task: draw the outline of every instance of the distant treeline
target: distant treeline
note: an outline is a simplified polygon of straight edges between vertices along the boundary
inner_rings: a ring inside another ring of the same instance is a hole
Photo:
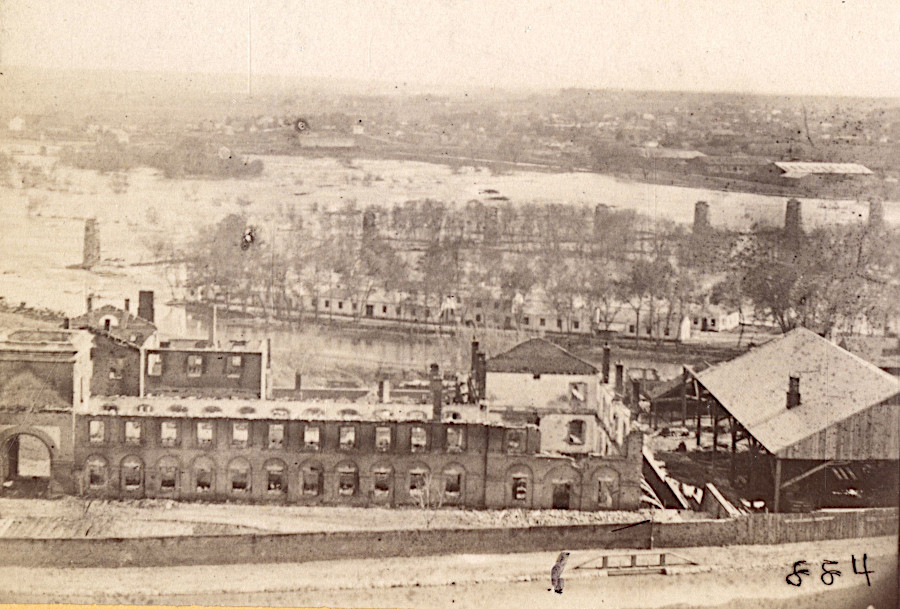
[[[144,166],[160,169],[167,178],[194,176],[221,178],[242,178],[260,176],[265,168],[260,160],[251,161],[224,148],[217,150],[197,139],[185,139],[165,148],[141,148],[121,143],[110,137],[103,137],[92,147],[79,148],[67,147],[62,150],[59,157],[61,162],[77,168],[95,170],[102,173],[126,171],[135,167]]]

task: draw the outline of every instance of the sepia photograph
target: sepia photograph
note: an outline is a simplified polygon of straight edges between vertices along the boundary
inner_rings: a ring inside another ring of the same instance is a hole
[[[0,605],[570,609],[893,609],[900,604],[900,6],[897,0],[128,0],[0,0]]]

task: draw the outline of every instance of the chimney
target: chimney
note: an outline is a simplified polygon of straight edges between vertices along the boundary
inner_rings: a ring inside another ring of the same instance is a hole
[[[873,198],[869,200],[869,209],[868,224],[870,228],[877,229],[881,229],[884,224],[884,215],[883,202],[877,198]]]
[[[620,363],[615,363],[615,392],[621,395],[624,391],[624,365]]]
[[[791,199],[787,201],[785,215],[784,234],[790,246],[795,246],[799,245],[799,239],[803,236],[802,219],[802,203],[797,199]]]
[[[65,319],[64,317],[62,328],[66,330],[70,329],[71,325],[70,319],[67,316]]]
[[[379,381],[378,390],[378,394],[379,402],[383,404],[390,403],[391,399],[391,384],[389,379],[383,379]]]
[[[709,204],[705,201],[697,201],[695,204],[693,226],[693,234],[700,234],[706,231],[710,227],[709,220]]]
[[[302,384],[302,373],[299,371],[295,371],[295,376],[294,389],[297,393],[301,390]]]
[[[130,299],[126,298],[125,300],[124,298],[124,309],[126,312],[130,312]]]
[[[476,375],[477,387],[477,399],[484,399],[486,396],[486,360],[484,351],[479,351],[478,354],[476,369],[477,377]]]
[[[217,345],[217,305],[213,303],[212,312],[212,316],[210,325],[209,330],[209,341],[211,346],[216,347]]]
[[[792,376],[789,377],[789,389],[787,393],[787,408],[790,409],[794,408],[800,405],[801,401],[800,388],[800,380],[799,376]]]
[[[83,260],[82,267],[89,270],[100,262],[100,242],[98,225],[96,217],[85,220],[84,231],[83,254]]]
[[[602,372],[602,378],[604,384],[608,384],[610,375],[610,364],[611,350],[610,346],[607,342],[603,347]]]
[[[638,407],[640,400],[640,392],[641,384],[640,379],[632,379],[631,405],[635,407]]]
[[[88,294],[86,298],[86,311],[90,313],[93,309],[93,294]]]
[[[139,292],[138,316],[154,324],[154,292],[152,291],[143,290]]]
[[[433,414],[432,419],[438,422],[442,420],[443,392],[442,381],[438,364],[434,363],[430,365],[430,388],[432,396]]]

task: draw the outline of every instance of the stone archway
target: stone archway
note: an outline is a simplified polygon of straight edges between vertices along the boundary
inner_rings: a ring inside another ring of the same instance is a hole
[[[34,497],[46,495],[50,488],[55,456],[55,446],[53,440],[40,430],[28,428],[10,428],[0,435],[0,493],[9,496]]]

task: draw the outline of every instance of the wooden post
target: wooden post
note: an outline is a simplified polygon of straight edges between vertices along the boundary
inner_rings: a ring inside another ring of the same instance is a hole
[[[680,392],[682,415],[682,426],[686,427],[687,411],[687,385],[689,378],[687,368],[683,368],[682,381]]]
[[[729,479],[731,484],[734,485],[735,481],[735,467],[736,453],[737,431],[737,422],[734,416],[730,416],[731,438],[731,447],[730,470]]]
[[[701,423],[701,410],[699,396],[699,391],[696,402],[695,400],[696,408],[696,445],[698,448],[701,447],[701,434],[702,430]]]
[[[719,420],[718,413],[718,403],[714,401],[711,405],[711,414],[713,426],[713,447],[711,463],[714,463],[717,453],[718,431],[718,424]]]
[[[773,504],[773,512],[778,513],[780,509],[780,498],[782,470],[782,462],[780,458],[775,457],[774,497]]]

